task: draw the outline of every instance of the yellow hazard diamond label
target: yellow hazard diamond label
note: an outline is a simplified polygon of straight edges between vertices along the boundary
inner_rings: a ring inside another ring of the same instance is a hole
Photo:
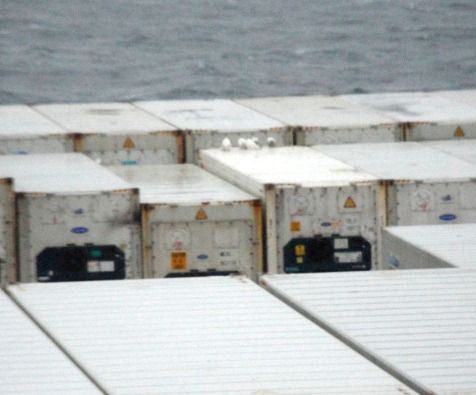
[[[353,209],[357,207],[357,206],[354,200],[350,196],[345,200],[344,207],[344,208],[349,209]]]
[[[294,221],[290,223],[290,230],[293,232],[299,232],[301,229],[301,223],[297,221]]]
[[[465,134],[463,130],[459,125],[455,130],[453,136],[456,137],[464,137],[465,135]]]
[[[184,251],[180,251],[178,252],[172,252],[170,265],[172,270],[186,270],[187,268],[187,256],[185,252]]]
[[[135,148],[135,144],[132,138],[128,137],[124,140],[123,147],[125,149],[131,149]]]
[[[295,255],[299,257],[300,256],[304,256],[306,250],[305,245],[300,244],[295,246]]]
[[[200,208],[197,212],[195,218],[197,220],[204,220],[208,219],[207,215],[203,208]]]

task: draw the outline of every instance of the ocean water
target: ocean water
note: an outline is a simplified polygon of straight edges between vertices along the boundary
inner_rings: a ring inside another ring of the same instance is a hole
[[[232,97],[249,97],[309,94],[340,94],[344,93],[476,88],[476,0],[273,0],[156,0],[82,0],[0,0],[0,104],[19,103],[126,101],[141,99],[170,99]]]

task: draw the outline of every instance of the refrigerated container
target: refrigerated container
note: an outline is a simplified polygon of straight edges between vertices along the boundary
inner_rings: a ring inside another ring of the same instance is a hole
[[[455,224],[451,225],[428,225],[391,227],[385,228],[383,232],[383,251],[384,265],[386,269],[407,269],[430,268],[476,268],[476,224]]]
[[[368,142],[401,141],[402,137],[401,129],[395,120],[369,108],[348,102],[342,98],[329,96],[304,96],[300,97],[279,97],[236,100],[238,103],[276,119],[291,127],[294,132],[295,141],[297,145],[311,146],[316,144]]]
[[[0,314],[2,321],[0,328],[0,346],[2,355],[0,359],[0,377],[1,393],[5,395],[50,394],[66,393],[71,394],[102,394],[98,388],[40,328],[12,301],[8,297],[4,292],[0,290]]]
[[[0,107],[0,155],[28,154],[33,153],[53,153],[72,152],[74,149],[74,141],[73,136],[60,126],[39,113],[32,108],[26,105],[4,105]]]
[[[262,246],[261,205],[259,199],[220,179],[191,163],[181,165],[149,165],[126,167],[111,167],[110,169],[140,191],[144,268],[145,276],[150,277],[191,276],[242,273],[255,280],[262,271]]]
[[[0,178],[0,287],[2,287],[8,283],[16,281],[17,273],[15,238],[15,205],[14,194],[12,186],[12,178]]]
[[[462,101],[461,102],[444,95],[439,92],[406,92],[402,93],[385,93],[377,94],[345,95],[340,97],[353,103],[369,107],[396,120],[400,123],[405,141],[419,141],[447,139],[476,138],[476,106],[472,106]]]
[[[10,294],[55,340],[108,393],[147,394],[188,394],[192,393],[241,394],[413,394],[412,390],[282,303],[253,282],[241,276],[222,277],[127,280],[123,281],[50,284],[23,284],[9,287]]]
[[[268,145],[270,139],[273,145],[281,146],[293,144],[292,133],[283,123],[240,105],[230,100],[218,99],[214,100],[192,100],[139,102],[133,103],[138,107],[160,118],[173,125],[185,133],[185,157],[187,163],[198,163],[199,157],[199,150],[209,148],[221,147],[223,139],[228,138],[233,146],[237,147],[241,139],[255,139],[262,146]]]
[[[416,142],[402,142],[400,143],[391,143],[323,145],[313,147],[318,151],[340,160],[378,177],[385,186],[387,207],[387,225],[420,225],[462,223],[476,222],[476,165]]]
[[[33,106],[36,110],[53,120],[75,136],[75,143],[74,150],[85,154],[105,165],[126,165],[160,163],[181,163],[183,159],[183,137],[173,126],[143,111],[128,103],[85,103],[81,104],[50,104]]]
[[[476,139],[467,139],[463,140],[445,140],[429,141],[421,143],[429,147],[446,153],[456,157],[470,162],[476,164]]]
[[[384,200],[376,178],[342,162],[320,154],[308,147],[280,147],[255,150],[230,149],[226,151],[219,149],[203,150],[201,154],[204,168],[252,194],[261,197],[265,211],[265,239],[268,273],[353,270],[366,270],[376,267],[379,240],[376,233],[382,222],[384,213]]]
[[[71,153],[69,154],[35,154],[19,156],[0,156],[0,177],[5,176],[14,178],[14,189],[16,196],[18,236],[18,258],[21,282],[41,281],[63,281],[103,279],[135,278],[140,277],[140,251],[139,200],[138,191],[114,174],[82,154]]]
[[[471,394],[476,390],[476,338],[473,331],[476,326],[476,271],[460,269],[423,269],[419,270],[392,270],[351,273],[331,273],[288,275],[263,275],[261,282],[266,288],[314,322],[392,374],[405,382],[421,394]]]

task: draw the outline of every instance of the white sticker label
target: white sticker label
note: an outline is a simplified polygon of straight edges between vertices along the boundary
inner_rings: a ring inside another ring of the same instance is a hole
[[[92,273],[109,272],[113,272],[114,270],[114,261],[88,261],[87,264],[87,268],[88,272]]]
[[[348,239],[346,238],[337,238],[339,239],[334,239],[334,249],[348,249],[349,247]]]
[[[339,263],[357,263],[362,261],[362,252],[338,252],[334,254],[334,260]]]

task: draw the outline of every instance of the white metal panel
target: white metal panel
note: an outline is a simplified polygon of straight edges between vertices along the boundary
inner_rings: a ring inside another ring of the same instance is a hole
[[[476,339],[474,335],[476,327],[476,271],[455,269],[426,269],[428,270],[380,271],[354,273],[285,275],[264,276],[261,281],[275,293],[308,315],[316,322],[364,353],[381,365],[399,373],[428,393],[449,394],[468,394],[476,392]]]
[[[463,159],[475,164],[476,164],[476,139],[466,139],[464,140],[444,140],[430,141],[421,143],[426,145],[431,148],[441,151],[456,157],[460,159]]]
[[[238,103],[281,121],[286,124],[295,128],[296,140],[299,145],[306,145],[336,143],[346,143],[368,141],[398,141],[402,139],[400,129],[395,121],[391,118],[365,107],[350,103],[338,97],[322,96],[281,97],[237,100]]]
[[[0,385],[2,395],[51,394],[101,394],[98,389],[71,361],[4,293],[0,290],[0,315],[1,319],[0,332]]]
[[[168,204],[193,205],[205,203],[210,204],[241,201],[250,201],[256,198],[206,171],[192,164],[185,164],[181,165],[154,165],[132,166],[116,166],[108,168],[135,187],[140,188],[140,201],[144,204]]]
[[[359,168],[382,179],[389,180],[462,180],[476,178],[476,165],[415,142],[396,142],[394,143],[375,143],[357,144],[323,145],[313,147],[320,152]]]
[[[33,106],[36,110],[50,118],[70,132],[76,133],[87,134],[94,133],[116,135],[124,135],[143,134],[161,131],[172,131],[176,129],[169,124],[143,111],[128,103],[84,103],[80,104],[50,104]]]
[[[157,116],[182,130],[199,131],[236,132],[265,130],[285,127],[282,123],[274,119],[265,116],[238,104],[230,100],[220,99],[214,100],[190,100],[168,101],[158,101],[140,102],[134,103],[136,106]]]
[[[460,90],[444,91],[434,92],[439,96],[444,97],[444,98],[458,103],[462,103],[476,108],[476,90]]]
[[[432,122],[439,123],[472,122],[476,122],[476,107],[470,106],[445,97],[437,92],[423,93],[425,92],[404,92],[402,93],[362,94],[356,95],[345,95],[341,97],[350,102],[369,107],[378,111],[401,122]]]
[[[10,292],[57,341],[110,393],[123,394],[233,393],[240,394],[272,393],[289,394],[343,393],[408,394],[412,391],[277,300],[252,282],[241,277],[215,278],[171,279],[92,283],[33,284],[9,287]]]
[[[15,177],[15,192],[23,192],[64,193],[93,192],[108,191],[132,188],[129,184],[108,170],[82,154],[74,153],[64,154],[37,154],[14,156],[0,156],[0,177]]]
[[[383,238],[384,256],[387,265],[392,268],[411,268],[436,267],[456,267],[466,269],[476,269],[476,224],[454,224],[452,225],[432,225],[389,227],[385,229]]]
[[[212,160],[222,164],[230,169],[230,173],[237,172],[263,185],[270,184],[303,186],[301,187],[347,185],[353,182],[362,182],[375,180],[375,178],[327,155],[319,154],[307,147],[279,147],[275,148],[264,148],[257,150],[245,150],[234,148],[229,151],[214,149],[202,151],[202,158],[204,167],[213,173],[213,166],[207,166],[207,162]],[[219,175],[224,178],[228,178],[223,174]]]

